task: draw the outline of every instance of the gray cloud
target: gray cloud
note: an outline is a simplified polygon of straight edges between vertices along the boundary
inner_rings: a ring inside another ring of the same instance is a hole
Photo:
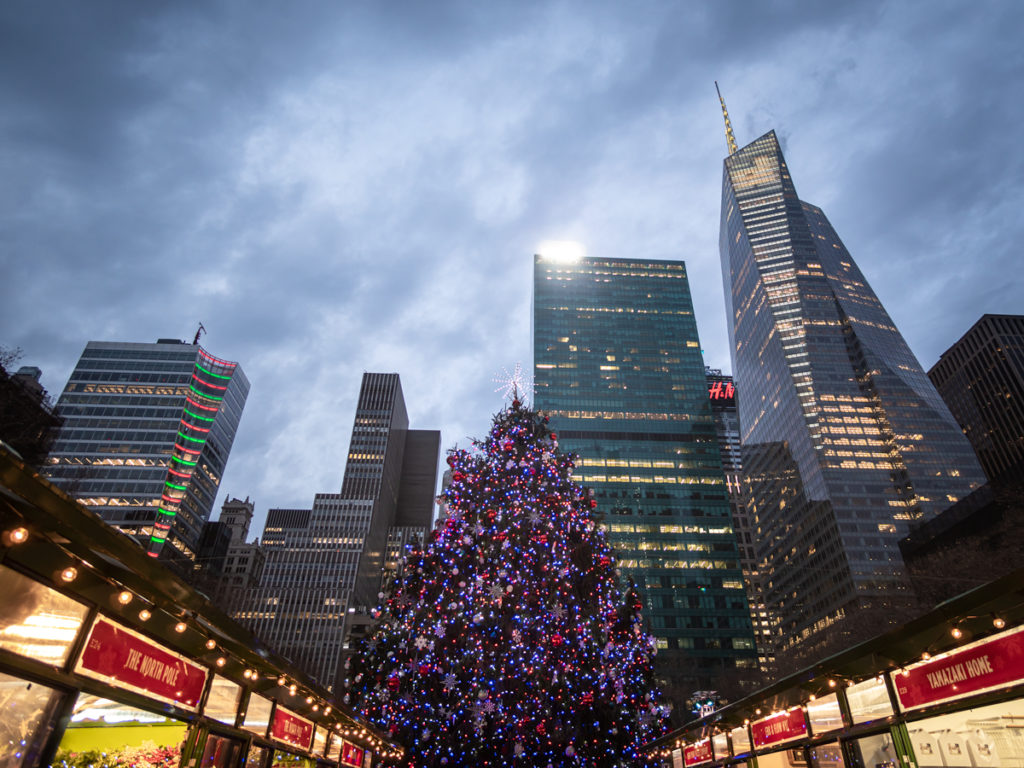
[[[1020,241],[1021,157],[1013,129],[1021,119],[1021,7],[1009,1],[977,7],[958,2],[841,4],[808,2],[683,4],[398,2],[262,6],[228,1],[199,4],[8,4],[0,10],[0,174],[0,343],[21,346],[56,394],[88,339],[188,338],[202,320],[211,352],[240,361],[254,384],[221,492],[255,497],[259,508],[308,504],[314,492],[339,487],[359,380],[364,369],[400,372],[414,426],[441,429],[446,447],[482,433],[501,404],[491,377],[529,356],[531,253],[544,238],[579,238],[592,254],[686,259],[707,363],[729,369],[717,240],[724,135],[712,84],[719,79],[742,144],[775,127],[782,138],[800,195],[824,208],[926,367],[984,312],[1021,312],[1024,289],[1013,244]]]

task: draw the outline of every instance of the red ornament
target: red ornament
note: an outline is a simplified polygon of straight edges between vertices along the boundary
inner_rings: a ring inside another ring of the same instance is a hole
[[[552,636],[551,641],[552,645],[559,646],[563,643],[563,639],[561,635],[556,633]]]
[[[552,432],[550,436],[552,441],[555,441],[559,438],[558,437],[557,433],[553,432]]]
[[[590,507],[592,508],[596,508],[597,506],[597,502],[595,499],[591,499],[590,502]]]

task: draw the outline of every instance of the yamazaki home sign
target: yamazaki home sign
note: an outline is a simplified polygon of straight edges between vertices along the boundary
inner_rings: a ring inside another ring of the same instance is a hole
[[[275,711],[271,726],[271,737],[278,740],[304,749],[308,749],[313,736],[314,724],[298,715],[278,706]]]
[[[900,707],[904,711],[1001,688],[1024,680],[1024,626],[990,639],[981,641],[891,674]]]
[[[754,746],[758,748],[769,746],[805,736],[807,731],[807,727],[804,712],[799,706],[787,711],[751,722],[751,728]]]
[[[352,766],[355,768],[361,768],[363,761],[364,750],[356,745],[343,740],[341,758],[342,765]]]
[[[710,738],[688,745],[684,749],[684,766],[693,766],[712,761],[712,751]]]
[[[120,688],[124,688],[195,711],[207,680],[207,669],[123,626],[99,616],[92,627],[88,639],[75,669],[77,673],[98,679]]]

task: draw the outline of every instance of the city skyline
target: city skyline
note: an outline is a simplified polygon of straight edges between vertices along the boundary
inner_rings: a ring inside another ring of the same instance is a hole
[[[7,8],[0,27],[23,45],[3,47],[4,147],[0,162],[7,178],[0,230],[0,344],[24,349],[21,364],[41,367],[43,384],[55,398],[89,339],[147,342],[169,333],[190,340],[200,321],[210,332],[201,342],[231,353],[251,378],[252,392],[215,506],[228,494],[253,498],[259,526],[268,508],[304,505],[311,491],[330,486],[347,453],[346,434],[361,371],[396,371],[408,382],[413,422],[440,426],[444,448],[467,443],[503,404],[491,380],[503,368],[528,361],[531,254],[544,239],[579,239],[592,255],[687,260],[706,365],[730,370],[717,252],[720,169],[725,152],[713,82],[721,83],[741,145],[776,126],[806,196],[824,209],[926,369],[984,313],[1014,313],[1024,304],[1024,280],[1014,268],[1022,154],[1009,131],[1023,107],[1007,96],[1022,76],[1016,48],[1023,12],[1012,3],[994,3],[982,13],[958,3],[823,8],[809,2],[780,9],[650,7],[646,15],[570,3],[530,9],[437,4],[425,17],[415,7],[351,10],[314,6],[283,19],[268,10],[240,14],[226,5],[174,10]]]

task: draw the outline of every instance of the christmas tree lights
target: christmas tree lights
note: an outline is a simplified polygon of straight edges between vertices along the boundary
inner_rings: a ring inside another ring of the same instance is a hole
[[[346,700],[409,747],[403,758],[407,766],[454,767],[636,766],[643,763],[640,747],[663,732],[667,711],[652,686],[653,639],[643,631],[640,598],[633,584],[622,594],[611,548],[592,515],[593,500],[572,480],[573,456],[561,454],[546,419],[516,402],[496,416],[488,438],[475,444],[474,450],[452,450],[448,457],[453,479],[442,495],[446,516],[422,551],[409,551],[402,576],[382,597],[376,624],[349,663]]]

